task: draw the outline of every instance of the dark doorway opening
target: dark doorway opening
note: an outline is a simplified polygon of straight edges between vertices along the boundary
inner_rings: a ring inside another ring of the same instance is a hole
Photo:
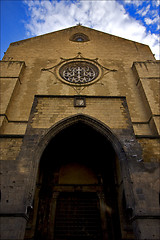
[[[54,236],[56,240],[59,239],[82,240],[80,239],[87,240],[93,239],[98,240],[102,239],[101,223],[99,205],[99,200],[97,194],[93,192],[62,192],[59,196],[57,202],[56,216],[55,227],[55,231]]]
[[[112,146],[105,136],[101,134],[91,127],[81,122],[78,122],[68,127],[60,132],[50,141],[43,154],[40,161],[39,172],[37,180],[37,194],[35,194],[35,206],[36,212],[33,217],[35,222],[35,240],[64,240],[68,239],[75,240],[89,240],[93,239],[102,240],[114,240],[121,239],[119,217],[117,199],[116,181],[117,176],[116,169],[116,155]],[[73,216],[79,223],[73,221]],[[89,215],[93,210],[94,216]],[[64,233],[58,236],[59,232]],[[90,206],[90,211],[86,206]],[[83,206],[80,205],[84,202]],[[94,227],[95,224],[98,228]]]

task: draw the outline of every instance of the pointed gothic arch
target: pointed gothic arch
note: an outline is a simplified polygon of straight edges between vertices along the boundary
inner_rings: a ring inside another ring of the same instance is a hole
[[[121,142],[118,138],[109,127],[100,121],[92,117],[85,114],[78,114],[71,116],[64,119],[53,125],[41,139],[38,144],[37,146],[36,153],[37,157],[39,158],[37,160],[39,161],[42,154],[42,153],[51,139],[56,136],[59,132],[72,125],[78,122],[81,122],[91,127],[98,132],[104,136],[105,136],[108,141],[111,142],[112,146],[116,153],[120,161],[127,161],[127,158],[123,147]],[[38,153],[40,154],[37,155],[37,152]]]
[[[127,209],[133,209],[134,207],[134,198],[132,190],[131,183],[130,175],[129,171],[127,155],[121,142],[114,132],[105,124],[97,119],[88,115],[84,114],[76,114],[63,119],[58,122],[48,129],[47,132],[43,133],[39,139],[38,143],[34,149],[34,154],[32,157],[34,171],[31,171],[31,174],[30,179],[32,179],[32,183],[29,183],[29,188],[28,192],[32,192],[34,193],[36,177],[37,177],[37,173],[41,157],[45,149],[51,140],[53,138],[59,133],[63,130],[72,125],[76,123],[81,122],[89,126],[104,136],[111,144],[118,158],[120,169],[121,174],[123,181],[125,195],[126,201],[126,205]]]
[[[127,208],[133,208],[133,203],[132,194],[130,186],[131,183],[129,174],[127,166],[127,157],[122,145],[118,138],[108,126],[96,119],[87,115],[81,114],[77,114],[72,116],[71,116],[60,121],[54,125],[42,136],[37,145],[37,147],[35,153],[33,157],[35,169],[37,169],[37,170],[31,173],[31,178],[35,180],[33,182],[29,184],[30,186],[30,192],[31,190],[31,186],[32,184],[32,189],[35,191],[36,182],[38,169],[40,165],[40,161],[45,150],[51,141],[62,132],[71,127],[79,123],[89,127],[99,134],[99,135],[103,136],[113,149],[117,157],[119,164],[120,171],[119,173],[121,176],[122,180],[123,190],[120,191],[125,193],[124,194],[125,198],[125,203]],[[53,197],[56,198],[58,197]]]

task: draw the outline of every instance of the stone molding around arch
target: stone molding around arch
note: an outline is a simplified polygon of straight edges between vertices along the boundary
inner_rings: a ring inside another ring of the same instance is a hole
[[[37,175],[40,159],[42,155],[44,150],[47,146],[51,139],[53,138],[60,132],[64,129],[76,123],[81,122],[89,126],[104,136],[106,140],[110,142],[119,160],[121,174],[122,178],[126,204],[127,209],[134,209],[134,200],[132,188],[131,179],[129,171],[128,157],[129,153],[124,150],[123,144],[116,135],[110,128],[100,121],[94,118],[84,114],[76,114],[61,120],[48,129],[35,129],[28,127],[26,134],[24,138],[24,144],[21,152],[19,156],[21,159],[21,164],[25,162],[28,167],[27,169],[28,175],[26,181],[26,185],[25,190],[26,192],[25,197],[26,195],[25,203],[26,207],[32,205],[32,201],[33,201]]]
[[[100,121],[96,119],[85,114],[77,114],[63,119],[61,120],[57,123],[53,125],[41,139],[38,144],[37,147],[38,147],[37,152],[40,153],[40,157],[45,148],[48,144],[51,139],[57,135],[55,134],[57,134],[64,129],[76,123],[81,122],[89,126],[101,134],[110,142],[118,157],[121,161],[126,161],[127,159],[127,157],[121,142],[116,135],[110,128]]]
[[[90,41],[89,37],[85,34],[80,32],[76,33],[75,34],[71,36],[69,40],[75,42],[81,43]]]
[[[39,114],[37,110],[38,108],[38,101],[43,102],[46,97],[48,100],[48,96],[42,96],[38,97],[36,96],[33,104],[27,128],[26,133],[24,137],[23,144],[19,155],[17,159],[19,163],[19,169],[22,169],[24,176],[23,196],[24,196],[22,208],[27,216],[27,211],[28,207],[32,206],[34,198],[36,187],[36,183],[40,160],[43,152],[51,140],[53,138],[59,133],[70,126],[80,122],[92,128],[100,134],[104,136],[106,140],[110,142],[117,156],[118,160],[120,174],[122,180],[120,186],[123,197],[125,204],[126,211],[129,212],[130,217],[135,216],[135,195],[133,189],[133,184],[131,180],[132,164],[136,165],[135,159],[135,155],[133,153],[138,155],[141,151],[139,144],[137,142],[131,127],[130,117],[128,116],[127,120],[129,123],[126,129],[118,129],[118,130],[110,128],[102,121],[92,116],[85,114],[80,113],[76,114],[71,114],[67,117],[61,119],[57,121],[49,128],[45,127],[37,127],[33,124],[33,120],[35,115]],[[126,117],[128,113],[127,104],[125,104],[125,99],[126,98],[122,99],[123,104],[126,109]],[[73,100],[75,96],[71,97],[66,97]],[[52,95],[51,99],[55,98]],[[118,99],[116,98],[112,98],[113,100]],[[64,96],[60,97],[64,99]],[[58,96],[58,101],[60,98]]]

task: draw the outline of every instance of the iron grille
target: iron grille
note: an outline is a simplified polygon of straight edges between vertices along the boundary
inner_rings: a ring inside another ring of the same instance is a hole
[[[101,224],[99,206],[99,201],[96,193],[79,193],[76,192],[72,193],[60,193],[57,203],[56,217],[55,222],[55,240],[98,240],[102,239],[101,234]]]

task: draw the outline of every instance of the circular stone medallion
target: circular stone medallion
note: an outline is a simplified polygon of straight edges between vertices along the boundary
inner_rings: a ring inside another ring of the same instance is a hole
[[[99,69],[96,65],[86,61],[71,61],[62,65],[59,70],[59,74],[62,79],[69,83],[76,85],[81,85],[90,83],[98,78],[99,74]]]

